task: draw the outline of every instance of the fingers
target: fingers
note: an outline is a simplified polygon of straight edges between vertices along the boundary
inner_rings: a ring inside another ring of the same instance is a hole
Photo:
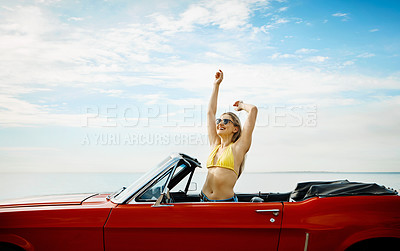
[[[232,105],[234,106],[238,106],[242,103],[244,102],[242,101],[237,101]]]
[[[222,82],[223,78],[223,73],[220,69],[217,73],[216,71],[214,84],[217,84],[218,85]]]
[[[243,105],[243,101],[237,101],[232,105],[235,107],[234,110],[239,111],[243,110],[243,106],[241,105]]]
[[[222,79],[223,77],[223,73],[220,69],[219,70],[217,73],[216,71],[215,78],[219,79],[217,78],[220,78]]]

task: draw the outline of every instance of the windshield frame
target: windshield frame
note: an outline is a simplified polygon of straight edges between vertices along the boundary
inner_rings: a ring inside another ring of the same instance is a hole
[[[149,186],[153,183],[154,180],[168,171],[171,167],[175,166],[178,161],[182,159],[182,156],[178,154],[172,154],[154,168],[150,170],[143,175],[137,180],[128,187],[118,194],[117,194],[111,198],[111,202],[118,204],[123,204],[132,199],[135,195],[139,194]]]

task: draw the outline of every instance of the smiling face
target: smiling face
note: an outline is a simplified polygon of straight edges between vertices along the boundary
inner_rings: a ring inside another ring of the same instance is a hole
[[[217,134],[221,136],[229,135],[232,134],[232,135],[238,131],[238,130],[237,126],[234,125],[232,121],[233,121],[230,115],[226,114],[222,114],[220,118],[222,121],[216,125],[217,129]],[[226,124],[224,124],[223,120],[226,119],[231,120]]]

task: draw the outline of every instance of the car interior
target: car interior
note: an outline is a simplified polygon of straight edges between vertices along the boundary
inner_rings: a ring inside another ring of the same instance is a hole
[[[350,196],[359,195],[390,195],[397,194],[397,191],[391,190],[379,185],[354,182],[350,182],[347,180],[338,180],[334,181],[317,181],[298,183],[296,188],[293,191],[285,193],[267,193],[263,192],[253,193],[236,193],[239,202],[252,202],[256,203],[265,202],[291,202],[302,201],[314,197]],[[191,190],[191,181],[196,168],[200,166],[197,160],[185,155],[185,159],[180,160],[173,169],[155,179],[149,187],[140,195],[136,197],[135,202],[154,202],[160,199],[160,203],[200,202],[200,196],[197,189]],[[196,190],[197,194],[192,192]],[[170,174],[174,172],[172,176]],[[164,194],[167,196],[162,196]]]
[[[264,193],[258,192],[260,193],[250,193],[246,194],[244,193],[236,194],[237,197],[239,202],[288,202],[290,197],[291,193]],[[170,195],[175,203],[182,202],[200,202],[200,196],[195,194],[187,194],[183,191],[179,192],[174,192],[170,193]]]
[[[168,187],[168,194],[163,201],[165,203],[196,202],[200,202],[200,194],[188,193],[191,183],[195,168],[181,163],[177,168],[174,175],[169,182]],[[284,193],[265,193],[259,192],[257,193],[244,193],[236,194],[239,202],[285,202],[289,201],[292,192]],[[168,173],[161,176],[144,192],[136,198],[136,202],[155,202],[162,193],[164,189],[164,184],[167,179]],[[177,190],[178,185],[181,189]]]

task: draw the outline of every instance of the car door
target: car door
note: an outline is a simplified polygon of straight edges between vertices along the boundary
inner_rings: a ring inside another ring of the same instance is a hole
[[[277,250],[282,218],[282,203],[249,203],[239,202],[235,203],[225,202],[194,202],[190,203],[176,203],[166,204],[156,207],[152,207],[153,203],[122,204],[113,209],[105,226],[104,234],[106,251],[121,250],[247,250]]]

